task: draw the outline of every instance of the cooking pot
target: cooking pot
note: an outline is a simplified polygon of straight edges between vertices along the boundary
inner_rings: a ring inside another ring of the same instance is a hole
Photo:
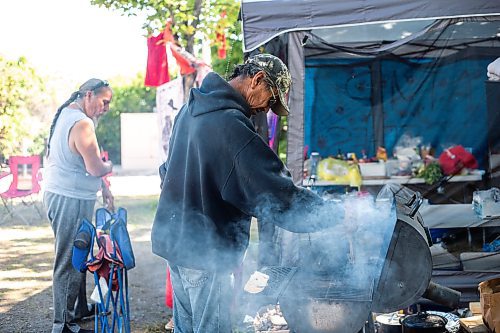
[[[379,327],[377,331],[379,333],[401,333],[402,331],[402,327],[400,321],[403,317],[404,315],[396,313],[392,313],[388,314],[382,314],[377,316],[376,318],[376,322],[379,323]]]
[[[403,333],[445,333],[448,331],[446,329],[447,319],[441,316],[433,314],[428,314],[424,312],[405,317],[401,322],[402,323]]]

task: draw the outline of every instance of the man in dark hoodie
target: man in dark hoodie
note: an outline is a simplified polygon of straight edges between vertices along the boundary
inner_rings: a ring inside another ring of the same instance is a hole
[[[343,210],[332,203],[328,204],[313,192],[294,185],[284,165],[278,157],[256,132],[249,118],[257,113],[271,110],[282,117],[289,113],[285,97],[291,84],[291,77],[284,63],[278,58],[268,54],[260,54],[249,58],[244,64],[236,66],[228,83],[216,73],[209,73],[199,89],[192,89],[188,101],[182,108],[176,118],[171,138],[167,162],[160,167],[162,189],[152,231],[152,251],[168,261],[174,293],[174,318],[175,332],[186,333],[231,332],[231,289],[232,273],[241,263],[248,245],[251,217],[264,218],[292,232],[313,232],[332,225],[343,219]],[[304,217],[303,211],[313,212],[314,216]]]

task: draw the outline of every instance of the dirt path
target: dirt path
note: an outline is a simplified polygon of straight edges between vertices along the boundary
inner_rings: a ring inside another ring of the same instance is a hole
[[[15,217],[6,217],[5,207],[0,207],[0,259],[0,333],[43,333],[51,331],[52,319],[52,269],[54,241],[52,231],[47,220],[39,217],[33,207],[25,207],[21,204],[15,209],[27,222]],[[116,205],[127,209],[128,215],[129,230],[136,260],[136,267],[129,271],[129,278],[131,325],[133,333],[144,332],[165,332],[164,326],[171,314],[164,304],[166,266],[164,260],[151,253],[150,234],[157,196],[149,197],[116,197]],[[94,286],[90,274],[87,275],[89,296]],[[91,328],[93,324],[92,320],[84,322],[84,327]]]

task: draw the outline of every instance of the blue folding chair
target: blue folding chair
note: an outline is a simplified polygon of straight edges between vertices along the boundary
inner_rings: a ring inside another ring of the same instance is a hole
[[[96,227],[84,219],[75,239],[73,250],[73,267],[82,272],[88,270],[93,273],[94,279],[99,301],[97,302],[94,329],[95,333],[110,333],[119,332],[130,333],[130,312],[128,292],[128,270],[135,267],[135,260],[127,228],[127,213],[125,209],[119,207],[116,213],[112,213],[104,208],[98,208],[96,212]],[[106,291],[100,283],[101,277],[106,280]],[[98,254],[93,253],[94,243],[98,244]],[[90,259],[87,259],[90,253]]]

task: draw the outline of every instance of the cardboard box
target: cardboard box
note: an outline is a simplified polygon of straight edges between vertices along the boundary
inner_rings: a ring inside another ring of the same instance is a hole
[[[481,315],[478,315],[474,316],[465,318],[461,318],[459,319],[460,325],[466,332],[475,333],[488,333],[489,331],[485,325],[484,326],[483,320]]]
[[[363,178],[376,177],[384,177],[386,176],[386,172],[385,163],[383,162],[372,162],[368,163],[359,163],[360,171]]]
[[[473,315],[482,315],[481,306],[480,302],[470,302],[469,304],[469,308]]]

